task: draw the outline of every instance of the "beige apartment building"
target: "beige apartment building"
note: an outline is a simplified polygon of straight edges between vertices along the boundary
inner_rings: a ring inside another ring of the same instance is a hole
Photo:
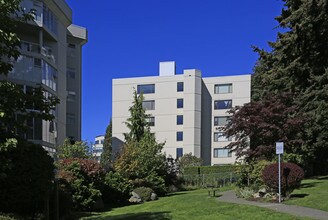
[[[27,123],[30,127],[28,132],[22,135],[26,138],[40,144],[51,153],[55,152],[58,145],[62,144],[66,137],[76,140],[81,140],[81,78],[82,47],[87,41],[87,29],[72,24],[72,10],[64,0],[24,0],[21,5],[28,11],[33,8],[37,11],[33,21],[26,23],[19,23],[18,28],[19,36],[22,42],[21,47],[21,55],[15,64],[13,71],[8,75],[8,79],[18,84],[22,85],[24,90],[27,91],[34,87],[41,85],[46,91],[46,96],[55,95],[60,99],[60,103],[53,112],[55,116],[54,122],[43,121],[35,119]]]
[[[127,128],[125,122],[130,115],[129,108],[132,104],[134,90],[144,95],[144,101],[143,106],[147,114],[150,114],[149,122],[151,126],[151,131],[156,134],[156,139],[160,142],[166,142],[163,150],[166,155],[174,158],[178,158],[185,154],[190,153],[203,159],[204,163],[208,165],[217,165],[234,163],[236,159],[235,155],[225,148],[232,140],[225,137],[222,132],[222,128],[226,125],[229,114],[226,112],[233,107],[242,105],[250,101],[250,89],[251,75],[224,76],[203,78],[199,70],[192,69],[183,71],[183,74],[176,74],[175,67],[175,62],[160,62],[159,76],[131,78],[113,79],[112,96],[113,148],[114,154],[121,148],[124,141],[123,133],[127,133]]]

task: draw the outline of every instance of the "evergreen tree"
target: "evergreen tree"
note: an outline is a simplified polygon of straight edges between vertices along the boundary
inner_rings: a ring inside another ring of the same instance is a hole
[[[157,143],[155,136],[151,131],[146,118],[150,116],[145,113],[145,111],[142,106],[143,95],[138,95],[134,90],[134,99],[133,104],[129,109],[131,117],[127,119],[126,124],[129,130],[125,135],[126,142],[120,154],[114,164],[114,169],[125,178],[129,179],[135,187],[143,186],[150,187],[158,193],[161,194],[165,193],[166,160],[161,151],[163,149],[164,143]]]
[[[129,133],[124,133],[125,140],[127,143],[133,141],[139,142],[143,136],[145,131],[145,128],[148,126],[147,119],[150,116],[146,114],[144,109],[142,105],[144,98],[142,94],[138,95],[136,91],[135,90],[133,95],[134,97],[133,104],[129,109],[130,114],[131,114],[130,118],[127,119],[126,125],[129,130]]]
[[[254,69],[254,74],[252,82],[252,100],[260,100],[269,95],[276,94],[283,92],[291,92],[294,96],[293,102],[289,106],[297,106],[299,113],[308,119],[303,133],[300,131],[305,141],[302,148],[311,159],[306,162],[318,165],[315,168],[328,171],[327,161],[328,157],[328,81],[328,0],[284,0],[286,6],[282,11],[281,15],[276,18],[279,23],[279,27],[284,28],[286,32],[278,33],[277,40],[269,43],[273,51],[267,51],[255,48],[260,57]]]
[[[109,170],[111,165],[112,149],[112,120],[110,120],[110,122],[106,129],[106,133],[104,139],[103,147],[103,151],[101,155],[100,162],[102,166],[105,170]]]

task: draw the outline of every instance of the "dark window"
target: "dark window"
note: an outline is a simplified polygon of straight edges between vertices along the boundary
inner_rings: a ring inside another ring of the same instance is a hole
[[[41,63],[41,59],[37,58],[34,58],[34,66],[37,67],[41,67],[42,63],[41,65],[42,61]]]
[[[137,92],[138,94],[142,93],[144,94],[155,93],[155,85],[153,84],[148,84],[144,85],[138,85],[137,88]]]
[[[213,157],[215,158],[230,157],[232,156],[231,151],[229,149],[221,148],[214,148]]]
[[[176,151],[176,157],[177,159],[183,156],[183,148],[177,148]]]
[[[214,109],[228,109],[232,108],[232,100],[218,100],[214,101]]]
[[[144,101],[142,102],[142,106],[144,109],[145,110],[155,110],[155,101],[154,100],[150,100],[148,101]]]
[[[182,82],[177,82],[177,92],[183,92],[184,90],[184,83]]]
[[[76,45],[75,47],[75,44],[73,44],[69,43],[68,46],[70,48],[75,49]]]
[[[155,126],[155,117],[150,117],[146,118],[146,120],[149,126]]]
[[[183,125],[183,115],[177,115],[177,125]]]
[[[74,79],[75,79],[75,70],[76,69],[72,68],[67,67],[67,78]]]
[[[214,117],[214,126],[223,126],[227,125],[228,121],[229,121],[229,117],[225,116],[220,116],[222,117]]]
[[[177,135],[176,140],[179,141],[183,141],[183,132],[180,131],[176,133]]]
[[[183,99],[177,99],[177,108],[183,108]]]

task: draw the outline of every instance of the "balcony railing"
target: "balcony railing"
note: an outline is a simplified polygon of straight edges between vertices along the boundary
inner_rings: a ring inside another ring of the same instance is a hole
[[[35,53],[39,53],[41,54],[49,60],[50,60],[54,63],[56,62],[55,57],[52,52],[52,48],[48,46],[42,46],[44,47],[40,48],[39,44],[34,43],[30,42],[22,41],[21,46],[22,51],[25,51]]]

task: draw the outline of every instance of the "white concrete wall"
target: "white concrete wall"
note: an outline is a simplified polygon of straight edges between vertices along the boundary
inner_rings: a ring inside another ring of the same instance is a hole
[[[206,117],[210,115],[203,115],[202,120],[206,121],[211,124],[211,132],[203,135],[203,140],[211,140],[211,158],[211,165],[226,164],[234,163],[236,159],[235,153],[232,153],[231,157],[224,157],[214,158],[214,148],[223,148],[231,142],[227,141],[214,142],[214,133],[219,131],[218,126],[214,126],[214,116],[230,116],[227,112],[228,109],[218,110],[214,110],[214,100],[223,100],[232,99],[232,107],[241,106],[246,103],[250,102],[250,91],[251,75],[238,75],[236,76],[229,76],[217,77],[203,78],[204,83],[207,90],[211,98],[211,113],[210,117]],[[223,94],[214,94],[214,86],[217,84],[228,84],[232,82],[232,92]],[[207,145],[203,147],[208,147]]]
[[[130,117],[129,108],[132,104],[133,96],[133,88],[137,89],[137,85],[148,84],[155,84],[155,93],[151,94],[144,94],[145,100],[155,100],[155,109],[146,111],[146,113],[151,114],[155,119],[155,126],[150,128],[156,135],[156,139],[160,142],[165,142],[163,152],[175,158],[177,148],[183,148],[183,154],[190,153],[198,157],[202,157],[206,164],[218,164],[235,163],[235,156],[224,158],[213,158],[213,149],[226,146],[229,142],[213,142],[213,135],[216,130],[213,121],[214,116],[223,116],[227,115],[226,110],[214,110],[214,100],[227,99],[232,99],[233,106],[241,105],[250,101],[250,75],[231,76],[202,78],[200,70],[185,70],[183,74],[178,75],[145,77],[117,79],[113,79],[112,96],[112,107],[113,137],[117,140],[113,144],[113,150],[118,151],[119,146],[124,140],[123,133],[129,132],[124,122]],[[214,84],[224,84],[226,83],[232,83],[233,87],[232,93],[224,94],[214,94]],[[184,92],[177,92],[177,82],[184,82]],[[184,98],[184,107],[180,109],[177,108],[177,99]],[[183,115],[184,125],[177,125],[177,115]],[[183,141],[177,141],[176,138],[177,131],[183,131]]]

